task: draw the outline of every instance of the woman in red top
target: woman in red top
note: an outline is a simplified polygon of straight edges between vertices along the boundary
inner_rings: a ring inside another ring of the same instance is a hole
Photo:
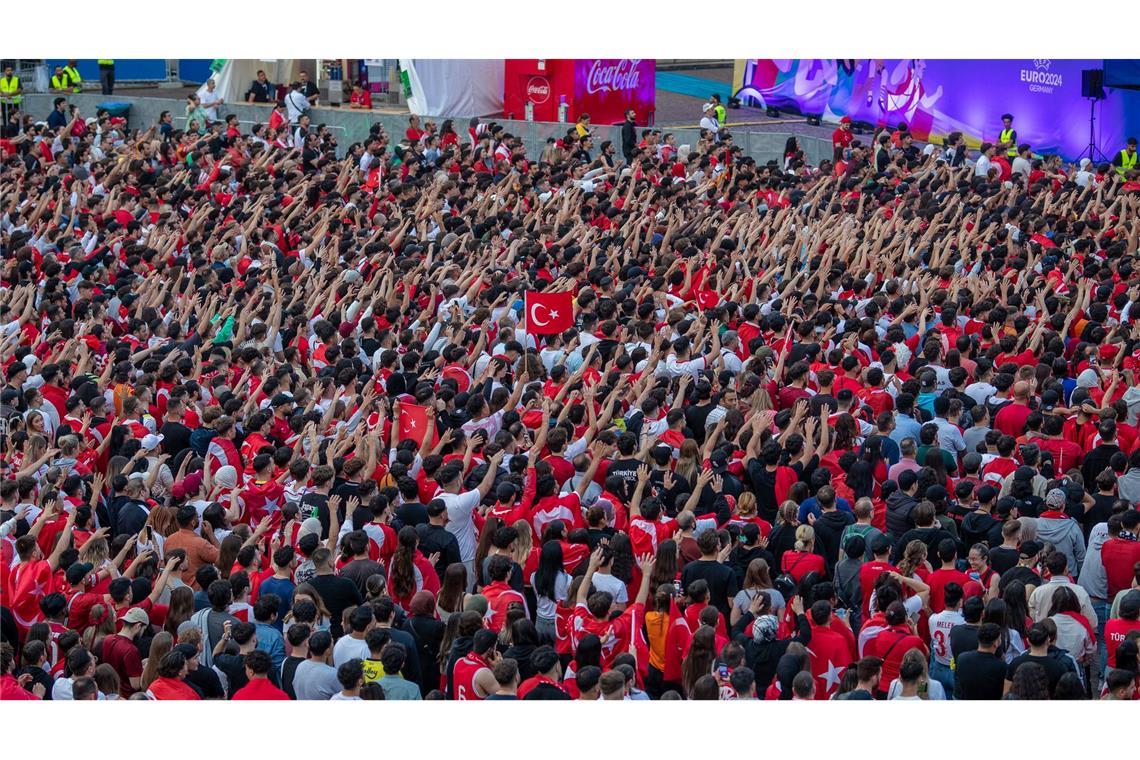
[[[784,553],[781,559],[781,571],[791,576],[797,583],[809,572],[818,572],[821,576],[827,574],[823,557],[814,553],[814,529],[809,525],[801,525],[796,528],[794,549]]]
[[[888,685],[899,676],[899,667],[903,657],[912,649],[919,649],[925,658],[929,653],[921,638],[915,634],[913,626],[907,620],[906,611],[902,602],[895,601],[888,606],[885,615],[886,627],[877,632],[867,643],[864,652],[864,656],[875,656],[883,659],[883,667],[879,685]],[[886,698],[886,689],[880,689],[880,698]]]

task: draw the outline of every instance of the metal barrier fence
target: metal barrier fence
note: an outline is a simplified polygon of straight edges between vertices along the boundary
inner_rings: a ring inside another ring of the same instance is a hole
[[[324,125],[335,130],[342,149],[367,137],[372,124],[380,123],[388,133],[398,138],[403,136],[407,127],[409,114],[354,110],[343,108],[316,108],[309,111],[313,125]],[[97,94],[82,94],[69,97],[69,102],[77,104],[83,116],[94,116],[99,104],[109,100],[131,104],[130,126],[144,129],[157,122],[162,111],[171,111],[179,125],[185,125],[185,99],[121,96],[117,94],[108,98]],[[746,154],[761,163],[771,160],[781,161],[786,141],[792,133],[768,131],[748,131],[744,128],[730,129],[736,144],[741,146]],[[564,135],[573,125],[555,122],[536,122],[496,119],[511,134],[521,138],[529,157],[536,158],[541,154],[547,139]],[[227,104],[218,110],[220,115],[236,114],[243,126],[267,122],[271,108],[268,104]],[[831,144],[829,139],[796,134],[809,161],[814,164],[831,156]],[[25,95],[25,109],[37,118],[47,118],[54,96],[41,94]],[[620,126],[593,125],[596,149],[606,139],[621,147]],[[699,129],[658,127],[664,132],[675,134],[677,145],[696,145]],[[463,138],[466,134],[467,118],[455,118],[455,129]],[[429,119],[440,124],[444,117],[421,116],[421,121]]]

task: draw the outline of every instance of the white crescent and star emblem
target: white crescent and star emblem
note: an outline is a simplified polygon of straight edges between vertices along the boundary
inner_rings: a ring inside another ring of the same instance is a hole
[[[836,667],[831,660],[828,660],[827,669],[821,674],[818,677],[825,681],[827,685],[826,691],[829,693],[841,683],[843,673],[846,668],[845,666]]]
[[[545,327],[552,321],[558,319],[558,312],[541,303],[535,303],[530,308],[529,318],[532,324],[537,327]],[[540,307],[546,309],[547,313],[547,317],[545,321],[540,320],[538,310]]]

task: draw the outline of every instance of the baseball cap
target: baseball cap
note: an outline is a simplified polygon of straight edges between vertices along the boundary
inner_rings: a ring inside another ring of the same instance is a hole
[[[187,661],[200,655],[199,651],[196,645],[187,643],[180,643],[173,647],[172,651],[176,651],[183,655]]]
[[[140,624],[150,625],[150,620],[148,614],[140,608],[135,607],[130,609],[118,618],[126,624]]]
[[[1033,540],[1027,540],[1029,541],[1022,542],[1019,547],[1019,553],[1021,557],[1029,558],[1037,556],[1043,550],[1043,546],[1040,542]]]
[[[145,435],[141,442],[141,448],[145,450],[152,450],[157,448],[165,438],[162,434],[152,434],[154,433]]]
[[[1059,508],[1064,506],[1066,499],[1066,492],[1060,488],[1054,488],[1047,493],[1045,500],[1046,506],[1055,508]]]
[[[980,503],[985,504],[992,502],[997,495],[997,490],[992,485],[986,484],[979,487],[976,492],[977,499]]]
[[[73,586],[78,584],[93,571],[93,565],[90,563],[76,562],[67,568],[65,575],[66,581]]]
[[[873,554],[882,554],[891,549],[891,541],[884,535],[880,534],[871,540],[871,549]]]

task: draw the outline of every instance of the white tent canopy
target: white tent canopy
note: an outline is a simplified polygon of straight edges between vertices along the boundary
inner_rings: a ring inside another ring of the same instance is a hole
[[[411,91],[408,101],[409,110],[415,114],[445,117],[461,117],[482,116],[501,113],[503,109],[505,67],[503,59],[400,59],[399,63]]]

